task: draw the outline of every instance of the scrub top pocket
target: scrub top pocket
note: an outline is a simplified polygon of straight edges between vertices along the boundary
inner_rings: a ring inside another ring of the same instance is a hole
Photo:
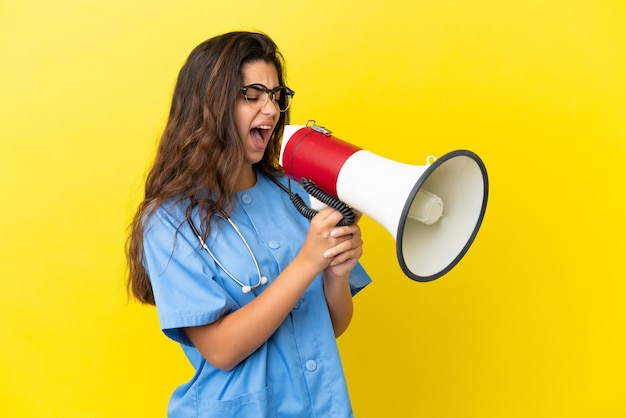
[[[207,400],[201,403],[203,411],[200,411],[200,416],[206,418],[223,418],[227,417],[256,418],[276,418],[277,416],[271,388],[268,386],[258,391],[244,394],[231,399],[223,400]]]

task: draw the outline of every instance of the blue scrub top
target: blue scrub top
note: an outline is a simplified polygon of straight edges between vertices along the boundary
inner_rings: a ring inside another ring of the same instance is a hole
[[[169,403],[169,417],[255,417],[349,417],[353,414],[324,293],[321,273],[313,282],[271,338],[250,356],[230,371],[219,370],[207,362],[182,331],[182,327],[197,326],[211,323],[251,301],[268,286],[262,286],[244,295],[241,286],[231,279],[199,245],[198,239],[185,221],[186,203],[175,205],[163,205],[147,220],[144,237],[145,264],[153,289],[161,327],[166,335],[180,344],[196,371],[191,381],[177,388]],[[253,188],[237,193],[231,217],[251,247],[262,273],[271,283],[294,258],[300,249],[310,222],[296,211],[286,193],[264,175],[258,173],[257,183]],[[245,284],[254,285],[259,279],[253,260],[244,243],[232,226],[222,219],[214,219],[207,244],[217,258],[232,275]],[[353,295],[372,281],[358,263],[349,276]],[[306,200],[308,194],[292,181],[291,188]],[[197,226],[201,224],[196,213],[193,218]]]

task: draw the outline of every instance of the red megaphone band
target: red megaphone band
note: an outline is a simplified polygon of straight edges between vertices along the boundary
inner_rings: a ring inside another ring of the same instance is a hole
[[[317,187],[338,198],[336,188],[338,175],[347,159],[361,148],[327,134],[321,133],[309,127],[303,127],[295,132],[288,140],[283,152],[282,165],[286,175],[299,183],[303,177],[313,181]]]

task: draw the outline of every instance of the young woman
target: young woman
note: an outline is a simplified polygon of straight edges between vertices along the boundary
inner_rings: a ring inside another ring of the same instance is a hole
[[[296,211],[283,187],[287,182],[278,163],[283,128],[289,120],[289,108],[294,92],[285,85],[283,59],[274,42],[262,33],[232,32],[209,39],[195,48],[180,71],[167,124],[145,186],[145,197],[134,218],[127,248],[130,271],[128,287],[139,301],[156,305],[163,332],[181,345],[196,371],[192,380],[176,389],[169,403],[169,417],[350,417],[352,412],[335,340],[348,326],[353,314],[352,296],[371,281],[358,262],[363,250],[359,225],[336,226],[343,216],[332,208],[322,210],[310,221]],[[308,194],[292,181],[291,189],[306,199]]]

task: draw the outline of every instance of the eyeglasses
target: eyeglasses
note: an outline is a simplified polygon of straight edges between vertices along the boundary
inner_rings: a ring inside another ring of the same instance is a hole
[[[270,89],[261,84],[251,84],[240,88],[248,105],[255,109],[262,109],[267,103],[270,96],[273,103],[280,112],[285,112],[289,107],[295,92],[286,86],[280,86]]]

